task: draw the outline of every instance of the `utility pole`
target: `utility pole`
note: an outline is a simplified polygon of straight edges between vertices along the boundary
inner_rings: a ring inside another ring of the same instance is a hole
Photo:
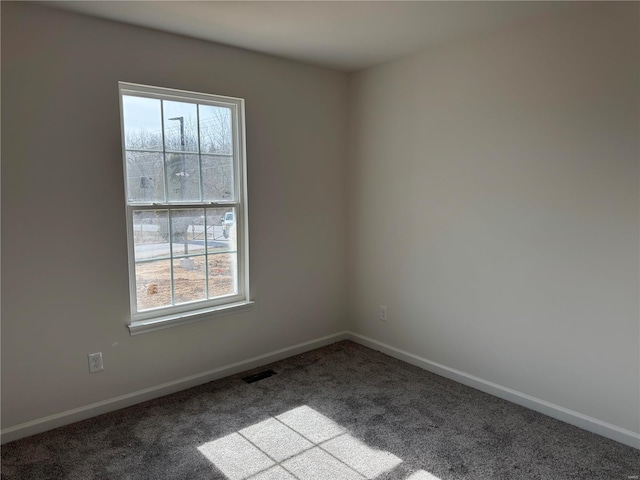
[[[181,146],[183,147],[185,146],[184,127],[184,118],[185,117],[182,116],[178,117],[173,117],[168,119],[174,121],[179,121],[180,123],[181,142]]]
[[[184,153],[180,153],[181,163],[181,167],[182,171],[179,172],[180,178],[180,188],[181,200],[184,200],[185,191],[186,175],[186,168],[184,156]],[[184,152],[185,142],[184,129],[184,119],[183,115],[178,117],[174,117],[167,119],[173,121],[180,121],[181,148],[182,146],[181,151]],[[186,225],[183,233],[184,237],[184,253],[187,254],[189,253],[187,235],[188,237],[188,225]]]

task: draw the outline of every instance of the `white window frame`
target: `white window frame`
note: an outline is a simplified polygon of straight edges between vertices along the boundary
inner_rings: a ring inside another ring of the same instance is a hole
[[[244,99],[122,82],[119,82],[119,91],[126,214],[131,317],[128,327],[132,335],[201,320],[210,317],[230,313],[250,307],[253,303],[250,298],[249,283],[249,252],[248,227]],[[128,198],[127,171],[123,99],[126,95],[206,105],[223,106],[232,109],[233,153],[233,161],[235,200],[227,202],[171,202],[167,199],[161,203],[130,202]],[[236,211],[237,249],[237,294],[137,312],[137,302],[133,222],[133,210],[166,210],[192,208],[215,208],[219,207],[235,207]]]

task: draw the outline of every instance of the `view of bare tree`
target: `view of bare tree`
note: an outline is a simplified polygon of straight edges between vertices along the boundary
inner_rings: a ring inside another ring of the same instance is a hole
[[[132,129],[125,132],[129,201],[135,202],[190,201],[210,201],[233,200],[234,195],[233,174],[233,140],[231,120],[231,114],[228,108],[205,106],[200,106],[200,112],[209,114],[206,118],[201,115],[199,123],[195,118],[180,118],[180,122],[170,122],[165,127],[164,132],[141,129]]]

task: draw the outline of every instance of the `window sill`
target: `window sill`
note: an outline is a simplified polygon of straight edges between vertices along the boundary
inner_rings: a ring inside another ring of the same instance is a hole
[[[128,327],[131,335],[135,335],[196,322],[204,320],[208,318],[216,317],[241,311],[250,309],[254,303],[253,301],[242,301],[234,303],[222,305],[198,310],[133,322]]]

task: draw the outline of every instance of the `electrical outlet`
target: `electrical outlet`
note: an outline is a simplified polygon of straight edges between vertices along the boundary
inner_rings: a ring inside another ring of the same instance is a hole
[[[387,322],[388,320],[387,311],[387,307],[384,305],[380,305],[379,310],[379,319],[384,322]]]
[[[89,366],[89,373],[95,373],[103,370],[103,360],[101,351],[96,353],[88,354]]]

